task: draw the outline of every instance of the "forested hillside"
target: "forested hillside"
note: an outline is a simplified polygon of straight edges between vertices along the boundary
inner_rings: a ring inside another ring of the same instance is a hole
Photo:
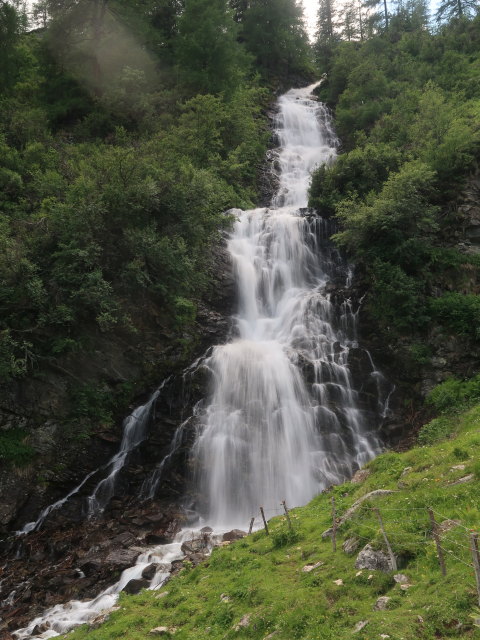
[[[343,8],[337,16],[339,32],[329,29],[334,7],[328,1],[321,3],[317,57],[327,76],[318,93],[333,109],[342,152],[334,166],[320,168],[313,177],[309,204],[338,220],[337,242],[357,265],[357,276],[367,294],[365,305],[370,326],[381,335],[380,343],[393,346],[394,357],[401,355],[411,383],[423,366],[437,362],[437,371],[429,376],[436,382],[453,373],[470,376],[475,369],[480,333],[480,306],[478,272],[480,251],[478,230],[480,221],[478,161],[480,150],[479,107],[480,24],[472,2],[442,3],[429,21],[428,6],[422,2],[402,3],[395,12],[367,14],[365,9]],[[382,32],[372,37],[371,30],[377,28]],[[466,353],[474,355],[469,362]]]
[[[259,197],[261,171],[269,137],[266,114],[276,91],[292,82],[302,83],[313,77],[312,61],[299,8],[293,1],[228,5],[223,2],[163,0],[159,2],[101,1],[47,2],[35,3],[32,16],[13,3],[0,2],[0,381],[25,399],[21,379],[44,379],[58,390],[59,380],[49,381],[52,371],[67,388],[58,410],[81,434],[124,413],[133,392],[144,392],[133,383],[151,372],[154,385],[167,358],[154,342],[171,344],[191,362],[197,338],[193,327],[198,303],[212,286],[213,254],[221,230],[229,227],[232,219],[222,213],[231,208],[252,205]],[[35,452],[23,443],[28,430],[16,428],[0,433],[0,459],[21,463],[30,460]],[[98,354],[113,362],[116,351],[138,351],[138,367],[102,375]],[[112,386],[109,377],[122,382]]]

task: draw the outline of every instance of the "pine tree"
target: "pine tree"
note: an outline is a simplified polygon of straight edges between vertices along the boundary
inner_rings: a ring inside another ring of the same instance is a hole
[[[286,78],[293,75],[307,75],[311,72],[310,49],[303,19],[303,10],[298,0],[250,0],[250,5],[243,15],[243,23],[241,35],[249,52],[255,57],[257,65],[266,78]]]
[[[436,18],[438,22],[448,21],[454,18],[460,19],[471,16],[476,11],[480,8],[477,0],[441,0],[436,13]]]
[[[248,59],[237,39],[237,28],[230,9],[228,8],[225,0],[187,0],[185,10],[179,19],[179,33],[176,51],[180,77],[188,88],[195,92],[215,94],[224,91],[229,91],[238,85],[248,66]]]

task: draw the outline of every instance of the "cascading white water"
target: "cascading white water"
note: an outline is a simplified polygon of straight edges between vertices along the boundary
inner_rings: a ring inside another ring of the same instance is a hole
[[[291,507],[304,504],[323,488],[346,477],[372,457],[378,449],[378,440],[365,423],[347,364],[348,354],[353,338],[355,318],[347,304],[342,309],[343,319],[334,326],[337,314],[326,288],[329,278],[329,256],[323,253],[319,241],[322,221],[305,215],[311,171],[320,164],[333,161],[336,154],[336,142],[326,109],[311,96],[314,86],[290,91],[280,99],[276,130],[280,142],[279,163],[279,188],[270,208],[240,212],[229,245],[237,278],[239,306],[236,322],[238,337],[228,344],[216,347],[206,366],[213,372],[214,386],[212,398],[202,418],[193,456],[197,466],[197,488],[204,502],[203,515],[211,526],[245,525],[260,505],[273,510],[284,498]],[[306,365],[311,371],[311,381],[307,383],[302,372]]]
[[[356,343],[356,316],[347,300],[337,308],[327,291],[332,271],[332,258],[325,241],[329,234],[328,223],[305,213],[310,172],[319,164],[334,161],[336,143],[327,111],[310,96],[314,86],[289,92],[280,99],[276,130],[280,141],[279,170],[280,187],[271,208],[240,212],[229,245],[236,272],[239,297],[239,312],[236,318],[237,336],[231,343],[216,347],[204,364],[213,372],[214,388],[210,403],[203,413],[199,404],[194,411],[200,427],[192,455],[197,465],[196,489],[204,498],[203,516],[219,533],[237,525],[244,528],[260,505],[274,510],[284,498],[290,506],[302,505],[325,486],[342,480],[375,455],[379,448],[374,426],[367,424],[347,363],[350,347]],[[139,578],[148,563],[161,563],[148,588],[157,589],[168,577],[172,560],[183,558],[182,542],[200,533],[184,529],[172,543],[144,550],[134,566],[122,572],[119,581],[89,601],[75,601],[53,607],[13,634],[18,640],[29,638],[37,625],[46,625],[47,630],[35,637],[47,640],[86,622],[116,603],[120,592],[129,580]],[[89,500],[93,511],[102,510],[112,495],[116,477],[134,447],[141,443],[156,395],[126,419],[120,451],[108,462],[109,475],[97,485]],[[190,418],[179,427],[168,452],[142,490],[144,497],[153,497],[164,468],[180,444]],[[378,413],[387,413],[389,397]],[[83,486],[87,477],[60,505]],[[346,270],[345,279],[348,285],[352,273]],[[378,381],[379,373],[374,370],[369,374]]]

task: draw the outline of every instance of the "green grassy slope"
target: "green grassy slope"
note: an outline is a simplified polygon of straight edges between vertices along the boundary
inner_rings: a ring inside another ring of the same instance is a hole
[[[429,446],[419,447],[404,453],[385,453],[367,465],[371,473],[362,484],[346,483],[316,497],[308,506],[292,510],[293,534],[289,532],[285,518],[277,517],[270,521],[270,537],[261,530],[238,542],[215,550],[208,562],[194,569],[186,568],[158,592],[143,592],[136,596],[122,596],[119,610],[113,613],[105,624],[96,629],[85,627],[68,636],[73,640],[108,640],[119,638],[138,640],[152,636],[148,631],[159,626],[169,627],[177,640],[263,639],[273,633],[274,640],[339,640],[350,638],[403,640],[445,638],[480,638],[478,601],[469,548],[469,531],[480,529],[480,462],[480,404],[468,411],[449,418],[450,436]],[[379,506],[391,544],[398,557],[398,572],[407,575],[409,586],[403,589],[390,574],[354,568],[357,552],[349,556],[341,549],[345,539],[358,538],[361,547],[369,542],[377,549],[385,548],[378,522],[371,508]],[[331,538],[323,539],[321,533],[331,525],[331,496],[335,496],[339,517],[360,497],[376,489],[390,489],[395,493],[366,500],[351,519],[338,528],[338,550],[333,554]],[[460,522],[442,534],[442,545],[446,552],[447,576],[442,578],[430,529],[427,505],[432,507],[439,522],[454,518]],[[439,431],[435,421],[424,429],[423,441],[445,436],[445,421]],[[389,597],[386,610],[373,610],[380,595]],[[311,572],[302,571],[305,565],[323,563]],[[354,632],[359,621],[369,621],[362,631]],[[466,483],[454,484],[471,473],[474,477]],[[243,618],[246,625],[235,628]]]

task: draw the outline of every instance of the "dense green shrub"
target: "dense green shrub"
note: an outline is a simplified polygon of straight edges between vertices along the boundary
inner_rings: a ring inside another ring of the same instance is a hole
[[[472,405],[480,401],[480,374],[468,380],[460,380],[451,378],[436,386],[427,396],[427,403],[432,406],[438,411],[446,413],[463,410],[467,407]]]
[[[421,445],[429,445],[434,444],[449,437],[453,434],[453,423],[451,418],[444,417],[440,417],[434,419],[420,429],[418,436],[418,443]]]

